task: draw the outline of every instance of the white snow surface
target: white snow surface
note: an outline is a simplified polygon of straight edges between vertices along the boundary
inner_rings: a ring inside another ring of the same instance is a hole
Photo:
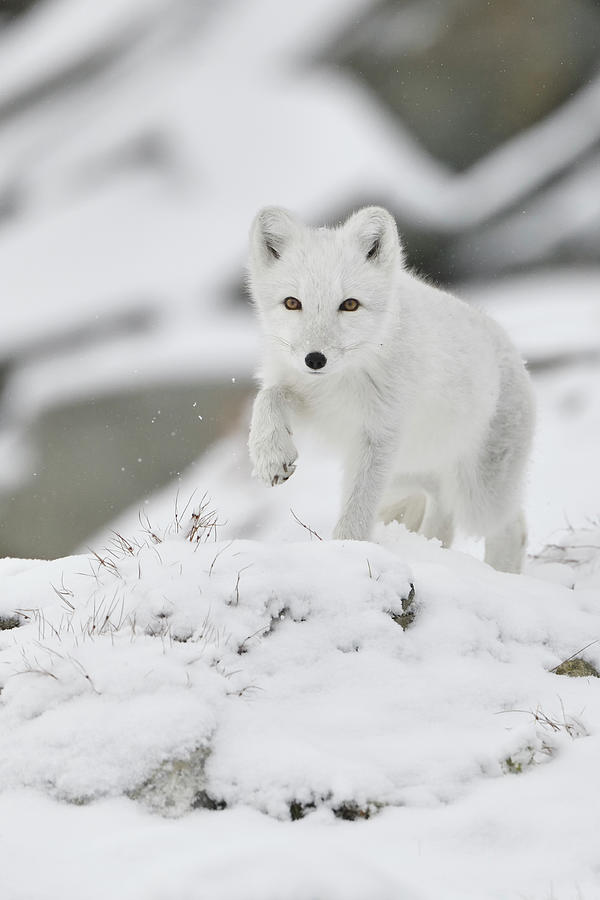
[[[0,806],[3,898],[215,898],[249,900],[502,898],[595,897],[600,886],[599,831],[600,678],[557,676],[551,669],[575,653],[600,668],[600,526],[565,533],[531,568],[531,577],[500,574],[467,554],[444,550],[397,525],[379,528],[377,543],[324,542],[304,530],[298,543],[221,541],[218,526],[198,530],[199,541],[187,540],[190,509],[161,531],[155,526],[115,541],[107,551],[49,562],[5,560],[0,563],[0,616],[20,615],[21,626],[0,632]],[[413,622],[399,621],[413,586]]]

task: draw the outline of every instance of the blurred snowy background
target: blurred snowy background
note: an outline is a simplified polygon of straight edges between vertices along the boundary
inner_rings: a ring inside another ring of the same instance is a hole
[[[231,536],[300,535],[289,508],[329,534],[336,499],[331,465],[308,447],[290,484],[271,492],[251,482],[244,440],[259,340],[242,284],[247,230],[254,212],[265,203],[287,205],[311,223],[334,222],[362,203],[382,203],[397,216],[412,266],[492,311],[511,333],[530,364],[540,404],[540,428],[530,478],[532,550],[566,523],[580,524],[600,512],[598,445],[600,423],[600,4],[597,0],[309,0],[296,4],[257,0],[0,0],[0,555],[55,557],[100,538],[115,523],[135,522],[139,511],[172,510],[176,493],[209,492]]]

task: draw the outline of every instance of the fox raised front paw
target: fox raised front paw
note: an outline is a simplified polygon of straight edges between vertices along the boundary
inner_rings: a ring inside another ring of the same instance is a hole
[[[269,485],[273,486],[284,483],[294,472],[296,468],[295,464],[298,454],[293,442],[287,430],[272,433],[268,438],[258,439],[251,433],[249,444],[250,456],[254,466],[254,475]]]

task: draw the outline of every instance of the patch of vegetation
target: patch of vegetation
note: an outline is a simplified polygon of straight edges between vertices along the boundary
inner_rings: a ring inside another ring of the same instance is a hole
[[[333,809],[334,817],[348,821],[354,821],[358,819],[368,820],[376,812],[380,809],[380,805],[375,805],[367,804],[364,808],[352,801],[343,804]]]
[[[592,664],[580,657],[575,657],[562,663],[552,670],[554,674],[572,677],[593,677],[600,678],[600,674]]]
[[[523,771],[523,762],[515,762],[511,756],[509,756],[502,762],[502,766],[503,770],[510,774],[521,774]],[[526,748],[529,750],[530,748]]]
[[[566,735],[574,740],[588,734],[585,726],[579,719],[566,713],[561,702],[561,716],[547,714],[539,707],[535,710],[508,710],[507,712],[523,713],[532,717],[536,725],[536,738],[534,742],[516,751],[501,761],[502,770],[508,774],[521,774],[529,767],[547,762],[552,758],[557,750],[558,746],[552,736],[562,734]]]
[[[578,650],[558,665],[550,670],[551,673],[573,677],[600,677],[600,674],[597,669],[580,655],[591,646],[598,643],[598,640],[594,640]]]
[[[247,653],[249,649],[248,642],[257,637],[267,637],[273,634],[281,625],[285,621],[292,622],[297,624],[306,622],[306,617],[302,616],[298,617],[293,616],[289,608],[285,605],[276,615],[272,616],[269,622],[247,637],[238,645],[237,654],[241,656]]]
[[[507,774],[521,774],[529,767],[535,764],[535,750],[531,745],[508,757],[502,761],[501,766],[503,771]]]
[[[307,813],[316,809],[316,806],[315,802],[302,803],[299,801],[292,801],[289,808],[291,821],[296,821],[304,818]]]
[[[411,582],[408,597],[401,599],[402,613],[398,613],[390,612],[391,618],[405,630],[413,624],[416,614],[416,609],[414,601],[415,597],[415,591],[414,586]]]
[[[515,775],[522,774],[530,767],[546,762],[553,756],[555,748],[545,741],[542,741],[538,746],[528,745],[512,754],[504,759],[501,764],[502,770],[507,774],[511,774]]]
[[[214,797],[204,790],[200,790],[196,795],[191,805],[192,809],[206,809],[216,811],[226,809],[227,805],[224,800],[215,799]]]
[[[332,808],[332,811],[335,817],[347,821],[354,821],[358,819],[367,820],[381,809],[383,805],[376,803],[368,803],[362,806],[353,801],[348,801]],[[310,801],[305,803],[295,800],[289,806],[290,817],[294,822],[303,818],[310,812],[313,811],[318,807],[316,801]],[[321,801],[324,805],[328,805],[326,797],[322,797]]]
[[[15,628],[20,626],[21,622],[20,618],[16,615],[0,615],[0,630],[7,630]]]

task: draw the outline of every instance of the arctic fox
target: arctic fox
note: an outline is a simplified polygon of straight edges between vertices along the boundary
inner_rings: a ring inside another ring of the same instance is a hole
[[[405,268],[403,250],[393,217],[382,207],[363,208],[338,227],[309,228],[283,208],[267,207],[258,213],[251,228],[249,285],[265,336],[265,357],[259,374],[262,386],[254,402],[248,449],[256,475],[270,485],[282,484],[295,472],[297,455],[290,424],[297,416],[306,417],[341,450],[344,463],[343,507],[333,534],[335,539],[369,540],[376,519],[401,521],[410,529],[450,546],[456,524],[469,534],[485,537],[485,560],[497,569],[520,572],[526,541],[526,525],[521,509],[522,483],[533,431],[534,409],[530,380],[519,355],[500,326],[483,313],[417,277]]]

